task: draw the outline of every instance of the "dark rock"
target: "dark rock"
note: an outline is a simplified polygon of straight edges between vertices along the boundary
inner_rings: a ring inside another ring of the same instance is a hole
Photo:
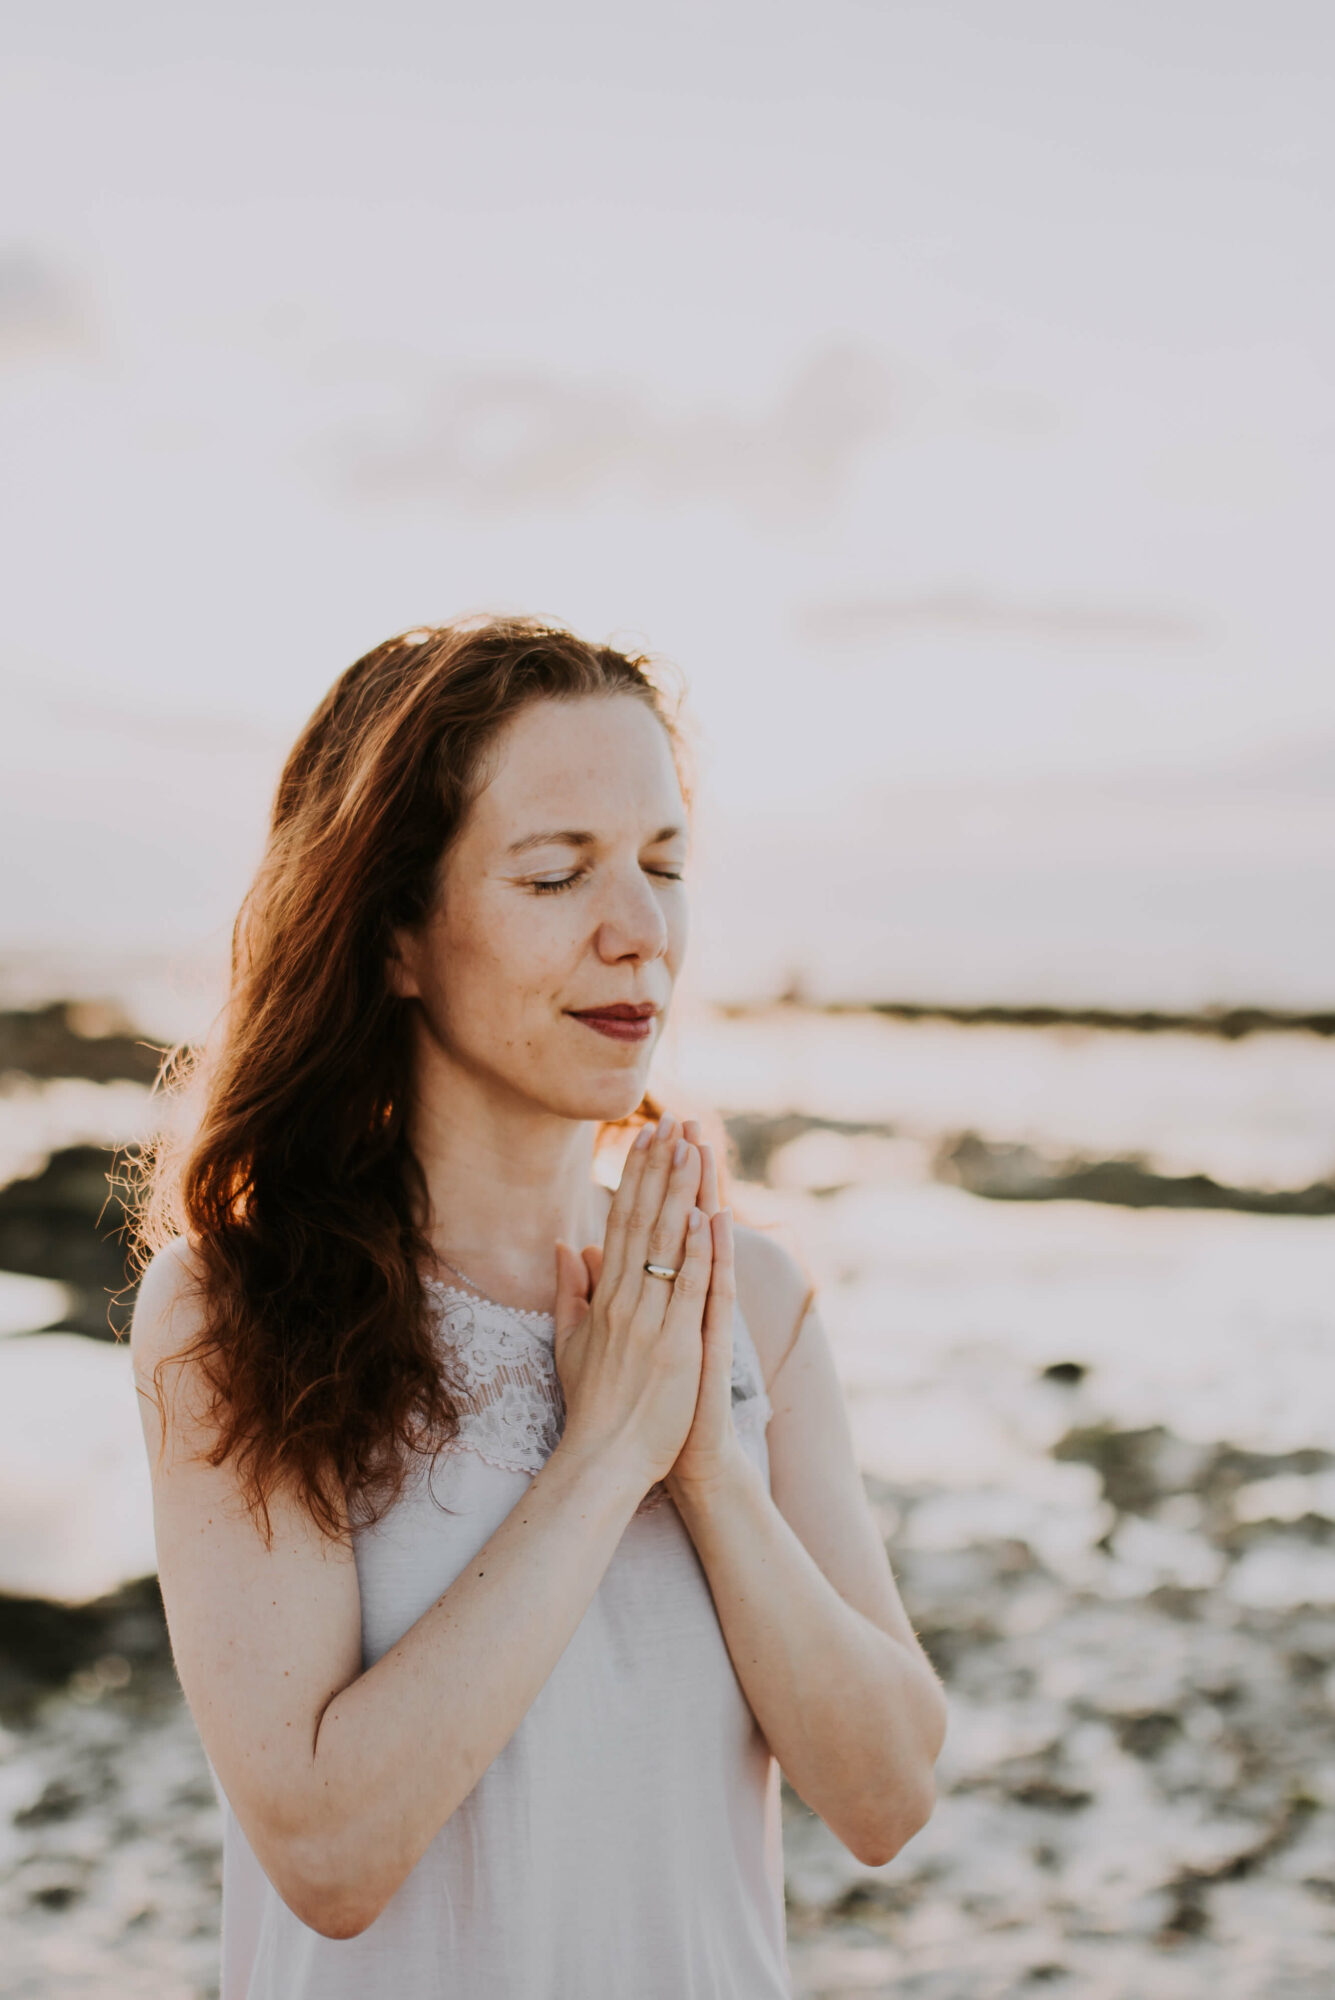
[[[726,1114],[723,1120],[732,1149],[735,1172],[741,1180],[762,1184],[767,1178],[773,1154],[784,1146],[812,1130],[829,1131],[846,1136],[893,1137],[893,1127],[882,1122],[846,1121],[793,1112],[774,1115],[757,1113]]]
[[[830,1906],[830,1914],[844,1918],[857,1917],[875,1911],[897,1912],[911,1908],[915,1899],[912,1890],[905,1884],[877,1878],[872,1878],[857,1882]]]
[[[114,1010],[83,1003],[59,1001],[34,1009],[0,1011],[0,1072],[15,1071],[40,1079],[78,1077],[101,1083],[126,1080],[152,1085],[166,1051],[138,1036]]]
[[[802,998],[801,1004],[809,1010],[829,1014],[876,1014],[905,1021],[942,1020],[968,1026],[1005,1026],[1042,1029],[1057,1027],[1131,1033],[1189,1033],[1236,1041],[1257,1033],[1307,1033],[1326,1038],[1335,1037],[1335,1010],[1278,1010],[1260,1006],[1211,1006],[1189,1011],[995,1003],[979,1005],[901,1001],[832,1001],[818,1004]],[[721,1011],[735,1019],[767,1010],[773,1002],[758,1005],[732,1004]]]
[[[55,1911],[63,1911],[79,1899],[83,1892],[78,1885],[68,1882],[59,1882],[37,1887],[30,1891],[29,1900],[33,1905]]]
[[[39,1799],[32,1805],[14,1814],[13,1820],[14,1826],[25,1829],[56,1823],[73,1817],[82,1810],[86,1802],[83,1796],[61,1778],[56,1778],[48,1783]]]
[[[1089,1371],[1086,1364],[1069,1360],[1051,1363],[1041,1370],[1043,1379],[1062,1386],[1077,1387],[1083,1382]]]
[[[1315,1802],[1299,1790],[1291,1794],[1271,1825],[1261,1830],[1254,1844],[1220,1862],[1216,1867],[1184,1870],[1169,1886],[1174,1905],[1160,1935],[1160,1942],[1171,1945],[1198,1936],[1209,1928],[1208,1892],[1214,1885],[1248,1879],[1296,1841],[1318,1808]]]
[[[0,1188],[0,1269],[60,1281],[75,1291],[75,1304],[64,1325],[97,1338],[112,1339],[128,1324],[132,1275],[126,1231],[127,1212],[112,1176],[116,1152],[84,1144],[56,1151],[37,1174]]]
[[[1308,1476],[1335,1468],[1335,1453],[1315,1446],[1284,1453],[1266,1453],[1244,1450],[1229,1444],[1221,1444],[1216,1449],[1202,1475],[1201,1495],[1216,1507],[1228,1508],[1239,1486],[1281,1475]]]
[[[1182,1733],[1182,1723],[1177,1715],[1167,1712],[1152,1711],[1141,1714],[1119,1717],[1116,1722],[1116,1733],[1121,1748],[1140,1758],[1149,1760],[1154,1758]]]
[[[1198,1937],[1208,1929],[1208,1916],[1200,1886],[1193,1881],[1175,1885],[1173,1907],[1159,1934],[1159,1943],[1169,1947]]]
[[[1216,1535],[1215,1539],[1231,1556],[1240,1556],[1250,1548],[1268,1546],[1295,1539],[1323,1546],[1335,1544],[1335,1523],[1323,1515],[1309,1513],[1296,1518],[1280,1520],[1268,1519],[1243,1524]]]
[[[1124,1431],[1105,1424],[1071,1430],[1054,1446],[1053,1456],[1060,1461],[1090,1464],[1100,1473],[1106,1499],[1120,1512],[1146,1513],[1166,1495],[1197,1490],[1203,1467],[1212,1456],[1208,1450],[1188,1444],[1161,1426]]]
[[[0,1712],[20,1711],[39,1695],[67,1683],[74,1674],[91,1670],[112,1656],[130,1669],[170,1670],[171,1654],[157,1578],[150,1576],[85,1606],[65,1606],[43,1600],[0,1596]]]
[[[968,1131],[944,1140],[932,1165],[936,1178],[987,1199],[1007,1201],[1076,1200],[1129,1207],[1220,1210],[1273,1215],[1329,1216],[1335,1213],[1335,1182],[1321,1181],[1299,1189],[1275,1190],[1235,1187],[1220,1183],[1207,1174],[1171,1175],[1157,1172],[1141,1158],[1091,1161],[1078,1156],[1053,1157],[1027,1145],[994,1143]]]
[[[1007,1794],[1015,1803],[1033,1809],[1066,1813],[1082,1810],[1093,1803],[1093,1795],[1087,1791],[1066,1787],[1046,1777],[1034,1777],[1008,1789]]]

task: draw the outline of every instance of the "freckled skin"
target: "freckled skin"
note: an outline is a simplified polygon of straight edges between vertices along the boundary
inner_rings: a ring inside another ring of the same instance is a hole
[[[619,1118],[637,1106],[686,944],[686,896],[679,878],[687,855],[686,813],[666,732],[646,705],[630,696],[599,696],[564,702],[540,701],[521,711],[499,734],[488,759],[489,776],[444,864],[439,896],[423,925],[398,935],[398,958],[390,973],[400,994],[420,1000],[418,1058],[443,1081],[576,1120]],[[614,1042],[571,1018],[571,1011],[645,1000],[661,1009],[652,1034],[640,1042]],[[543,831],[576,831],[592,837],[580,846],[555,839],[513,855],[512,843]]]

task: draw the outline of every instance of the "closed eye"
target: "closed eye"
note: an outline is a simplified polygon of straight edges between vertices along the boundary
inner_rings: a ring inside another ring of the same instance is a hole
[[[573,887],[586,876],[588,870],[578,870],[564,877],[535,880],[528,885],[536,895],[555,894]],[[647,868],[645,872],[666,881],[680,882],[683,878],[682,872],[666,869]]]

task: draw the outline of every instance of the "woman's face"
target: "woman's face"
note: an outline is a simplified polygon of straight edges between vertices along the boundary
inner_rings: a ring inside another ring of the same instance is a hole
[[[535,701],[510,720],[492,745],[486,782],[446,858],[436,903],[421,927],[400,934],[395,990],[420,1000],[423,1023],[439,1057],[513,1098],[579,1120],[622,1117],[639,1103],[685,947],[686,813],[666,733],[647,705],[631,695]]]

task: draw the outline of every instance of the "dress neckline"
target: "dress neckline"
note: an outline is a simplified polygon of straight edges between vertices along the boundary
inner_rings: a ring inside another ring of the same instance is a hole
[[[431,1274],[423,1274],[423,1283],[431,1290],[475,1304],[480,1304],[500,1313],[547,1328],[554,1328],[555,1321],[552,1314],[531,1309],[519,1308],[496,1300],[470,1284],[468,1288],[438,1278]]]

